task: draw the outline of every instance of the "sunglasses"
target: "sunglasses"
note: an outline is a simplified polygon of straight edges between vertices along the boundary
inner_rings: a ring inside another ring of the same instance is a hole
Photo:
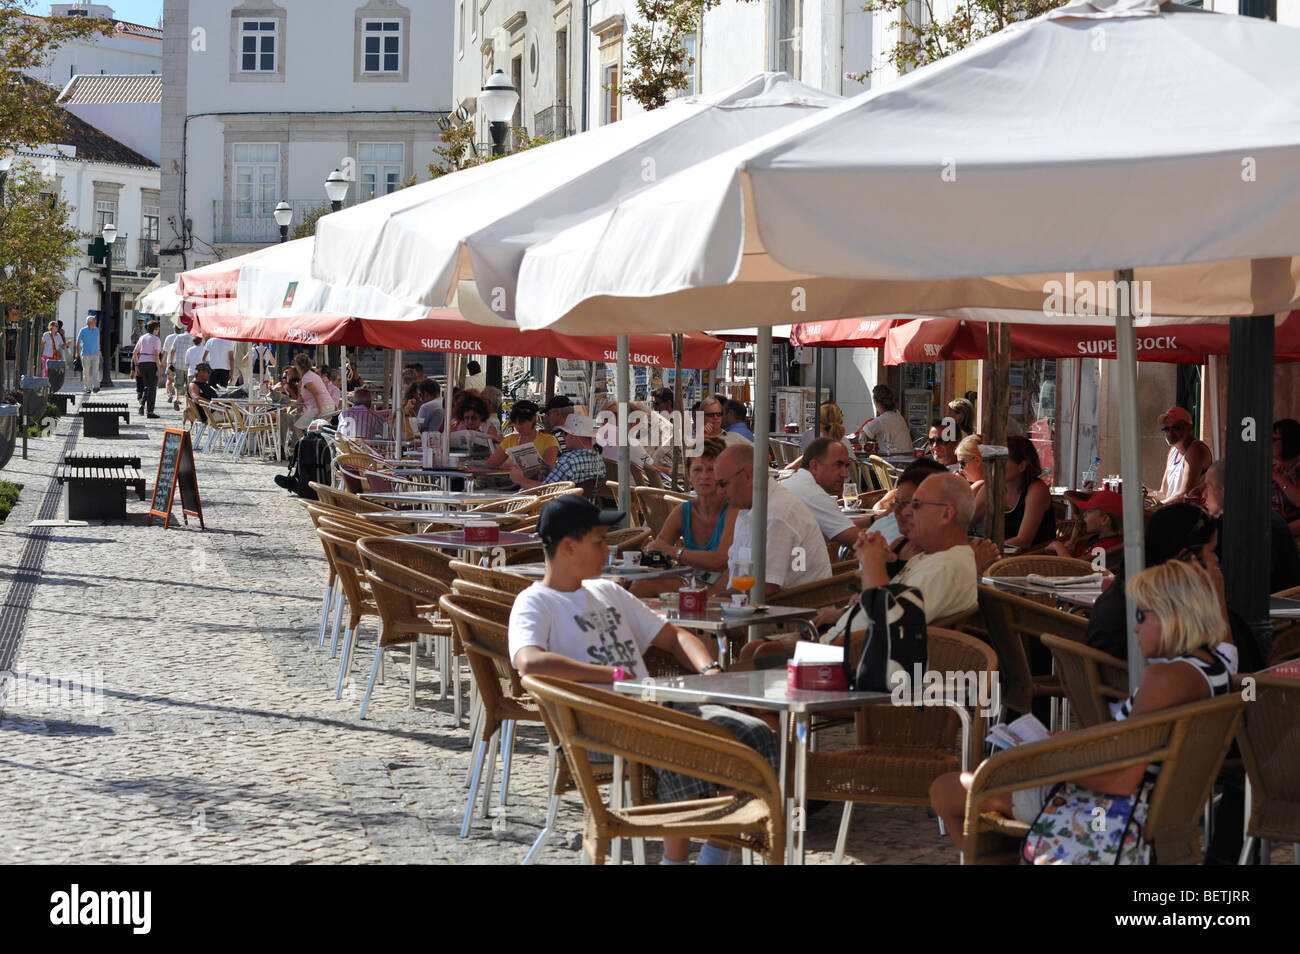
[[[702,415],[706,418],[719,418],[723,417],[722,412],[706,412]]]
[[[958,459],[957,465],[960,470],[965,470],[967,466],[971,461],[971,459]]]
[[[1176,425],[1165,426],[1161,428],[1161,431],[1165,433],[1170,433],[1174,431],[1179,430],[1182,426],[1182,424],[1174,424]]]
[[[951,441],[941,437],[931,437],[927,439],[930,445],[955,443],[955,441]]]
[[[1151,611],[1138,607],[1135,611],[1135,622],[1141,626],[1151,614]]]

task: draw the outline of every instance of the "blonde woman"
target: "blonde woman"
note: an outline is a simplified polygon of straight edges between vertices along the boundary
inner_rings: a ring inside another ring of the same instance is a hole
[[[844,443],[849,449],[851,459],[853,455],[852,442],[847,438],[842,410],[836,404],[828,402],[821,405],[819,417],[819,431],[815,435],[812,429],[805,430],[801,437],[801,451],[805,451],[816,437],[824,437]],[[802,464],[802,452],[800,457],[784,467],[784,471],[797,471]]]
[[[1145,570],[1127,583],[1127,591],[1137,599],[1136,628],[1142,653],[1147,662],[1138,689],[1124,703],[1112,703],[1112,716],[1120,720],[1228,693],[1231,675],[1237,671],[1237,649],[1231,639],[1217,581],[1208,570],[1194,563],[1175,560]],[[930,791],[931,802],[961,850],[965,808],[971,773],[948,773],[935,780]],[[1068,797],[1069,786],[1113,796],[1135,796],[1142,785],[1148,767],[1140,765],[1074,778],[1055,797]],[[998,796],[985,803],[985,808],[1033,824],[1055,786],[1046,786]]]
[[[986,476],[984,471],[979,438],[975,434],[964,438],[958,443],[956,454],[958,473],[968,481],[975,496],[975,515],[971,530],[975,535],[984,536],[983,527],[985,508],[985,496],[984,491]]]

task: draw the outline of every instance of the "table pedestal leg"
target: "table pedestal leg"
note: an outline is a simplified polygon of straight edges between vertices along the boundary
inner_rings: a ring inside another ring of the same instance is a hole
[[[803,865],[805,852],[804,835],[807,821],[806,768],[808,741],[810,734],[810,716],[806,713],[799,713],[796,717],[795,733],[796,741],[794,776],[794,823],[796,843],[795,853],[791,863]]]
[[[786,795],[789,791],[788,776],[789,760],[788,756],[789,722],[789,712],[782,709],[779,713],[778,737],[779,741],[779,764],[778,775],[783,803],[786,807],[786,858],[789,865],[794,849],[793,800]]]

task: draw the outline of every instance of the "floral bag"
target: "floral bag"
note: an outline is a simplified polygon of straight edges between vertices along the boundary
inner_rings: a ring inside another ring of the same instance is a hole
[[[1023,845],[1023,859],[1030,864],[1143,865],[1152,863],[1152,847],[1142,836],[1149,809],[1149,797],[1156,778],[1149,771],[1134,794],[1129,796],[1106,795],[1069,782],[1056,784],[1030,830]]]

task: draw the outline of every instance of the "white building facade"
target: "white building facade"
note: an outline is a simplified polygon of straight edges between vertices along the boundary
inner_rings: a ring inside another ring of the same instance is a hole
[[[273,209],[284,200],[294,209],[294,224],[326,203],[323,182],[337,168],[352,182],[346,204],[390,192],[412,177],[425,178],[440,131],[437,123],[451,107],[452,4],[422,0],[167,0],[165,5],[164,80],[162,115],[163,193],[163,273],[168,280],[181,270],[278,241]]]
[[[59,89],[63,88],[73,76],[80,74],[143,74],[160,73],[162,68],[162,44],[163,32],[158,25],[136,24],[123,21],[116,17],[113,7],[107,4],[56,4],[51,5],[51,16],[69,16],[104,17],[115,22],[118,28],[113,36],[100,36],[68,42],[56,50],[50,62],[41,68],[27,71],[29,75]]]

